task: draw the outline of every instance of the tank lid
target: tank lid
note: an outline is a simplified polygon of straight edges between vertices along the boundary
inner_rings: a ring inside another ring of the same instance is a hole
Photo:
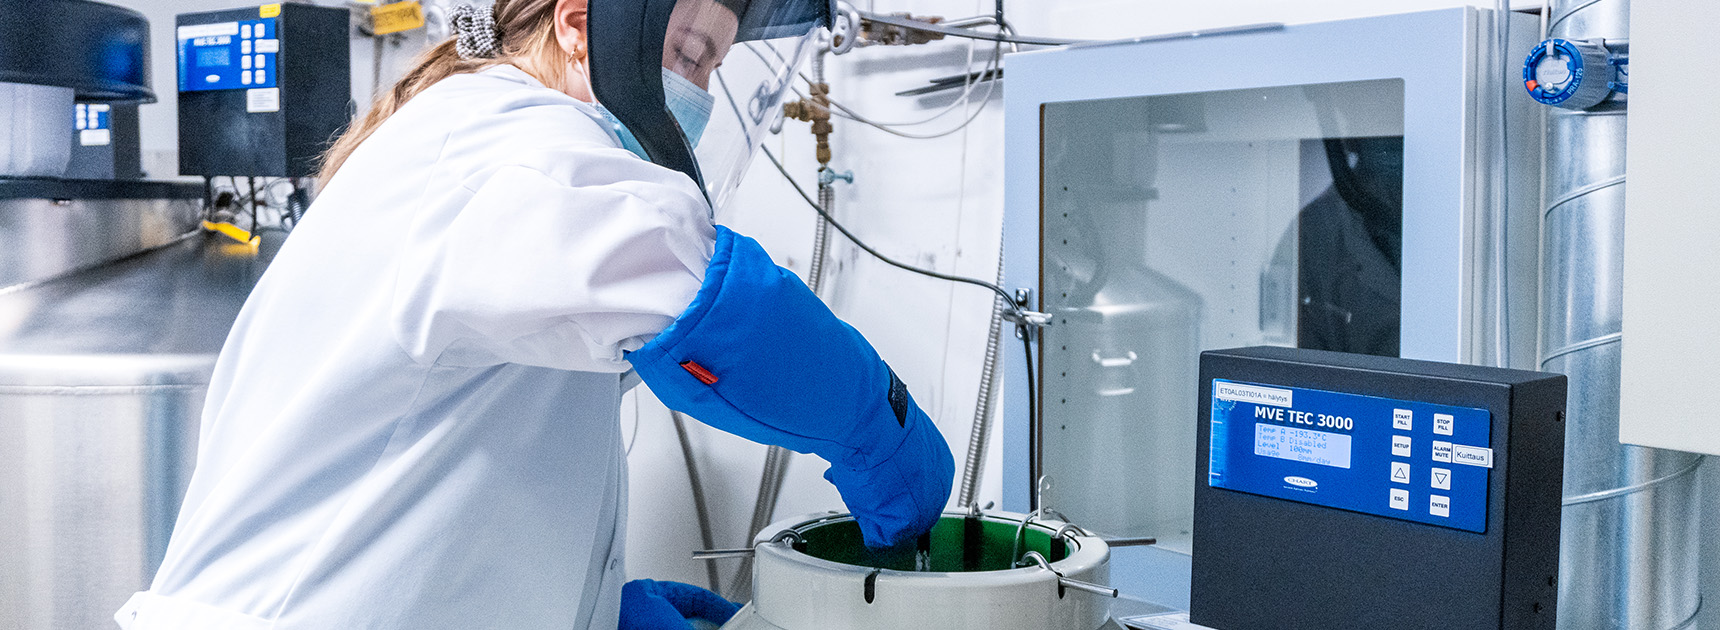
[[[149,81],[149,26],[146,18],[134,10],[86,0],[0,0],[0,61],[0,82],[72,87],[80,101],[153,102],[157,99]]]
[[[132,389],[170,387],[204,386],[208,384],[217,355],[127,355],[85,354],[78,355],[0,355],[0,395],[17,393],[21,390],[38,390],[44,394],[63,392],[70,394],[90,393],[82,390],[118,388]]]

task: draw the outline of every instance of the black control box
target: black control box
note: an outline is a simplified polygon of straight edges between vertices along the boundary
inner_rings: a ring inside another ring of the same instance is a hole
[[[93,180],[133,180],[142,179],[139,106],[134,104],[91,102],[78,102],[75,106],[75,126],[70,159],[64,179]]]
[[[1566,383],[1563,375],[1289,348],[1260,347],[1202,353],[1190,621],[1220,630],[1531,630],[1556,628]]]
[[[315,175],[322,154],[349,122],[352,109],[349,42],[350,18],[348,9],[285,2],[242,9],[178,15],[176,22],[180,167],[181,175],[303,177]]]

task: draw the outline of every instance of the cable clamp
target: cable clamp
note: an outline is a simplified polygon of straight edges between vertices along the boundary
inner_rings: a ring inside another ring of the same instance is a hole
[[[1050,326],[1052,322],[1052,315],[1048,313],[1020,309],[1007,311],[1003,314],[1004,318],[1012,323],[1037,329],[1041,329]]]

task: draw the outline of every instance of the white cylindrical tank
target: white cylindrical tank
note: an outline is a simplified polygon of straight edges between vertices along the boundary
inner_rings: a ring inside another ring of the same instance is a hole
[[[151,251],[69,274],[0,287],[0,554],[0,629],[44,628],[93,630],[113,627],[112,615],[134,592],[147,587],[164,553],[195,459],[200,414],[217,354],[240,308],[267,263],[250,248],[198,233]],[[62,241],[49,238],[6,240],[8,223],[0,220],[0,241],[48,246]],[[116,203],[111,210],[144,212],[154,205]],[[0,203],[0,219],[17,218],[15,207]],[[117,244],[138,239],[116,232],[102,232]]]
[[[931,535],[927,552],[918,558],[911,554],[887,559],[864,548],[858,526],[849,515],[829,514],[780,522],[766,529],[754,545],[754,599],[722,630],[879,630],[909,628],[948,630],[1080,630],[1121,629],[1111,617],[1112,597],[1081,589],[1082,584],[1102,586],[1109,582],[1109,546],[1101,539],[1055,521],[1033,521],[1022,529],[1023,514],[990,513],[973,516],[955,512],[946,513]],[[1011,559],[1018,552],[1035,552],[1049,562],[1016,568]]]
[[[69,163],[74,126],[74,90],[67,87],[0,82],[0,177],[58,177],[64,175]]]

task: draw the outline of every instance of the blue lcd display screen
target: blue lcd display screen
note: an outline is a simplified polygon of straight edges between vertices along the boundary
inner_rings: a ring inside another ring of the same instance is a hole
[[[232,65],[232,50],[228,47],[206,47],[196,49],[197,65],[204,68],[217,68]]]
[[[1212,383],[1210,453],[1208,483],[1212,487],[1482,533],[1486,531],[1488,483],[1492,463],[1490,414],[1487,410],[1343,393],[1214,379]]]
[[[1271,424],[1261,423],[1255,425],[1255,436],[1254,451],[1256,455],[1346,469],[1350,468],[1352,438],[1346,435],[1286,427]]]
[[[177,30],[179,91],[186,92],[271,88],[276,87],[281,45],[277,30],[277,18],[262,19],[179,26]]]

